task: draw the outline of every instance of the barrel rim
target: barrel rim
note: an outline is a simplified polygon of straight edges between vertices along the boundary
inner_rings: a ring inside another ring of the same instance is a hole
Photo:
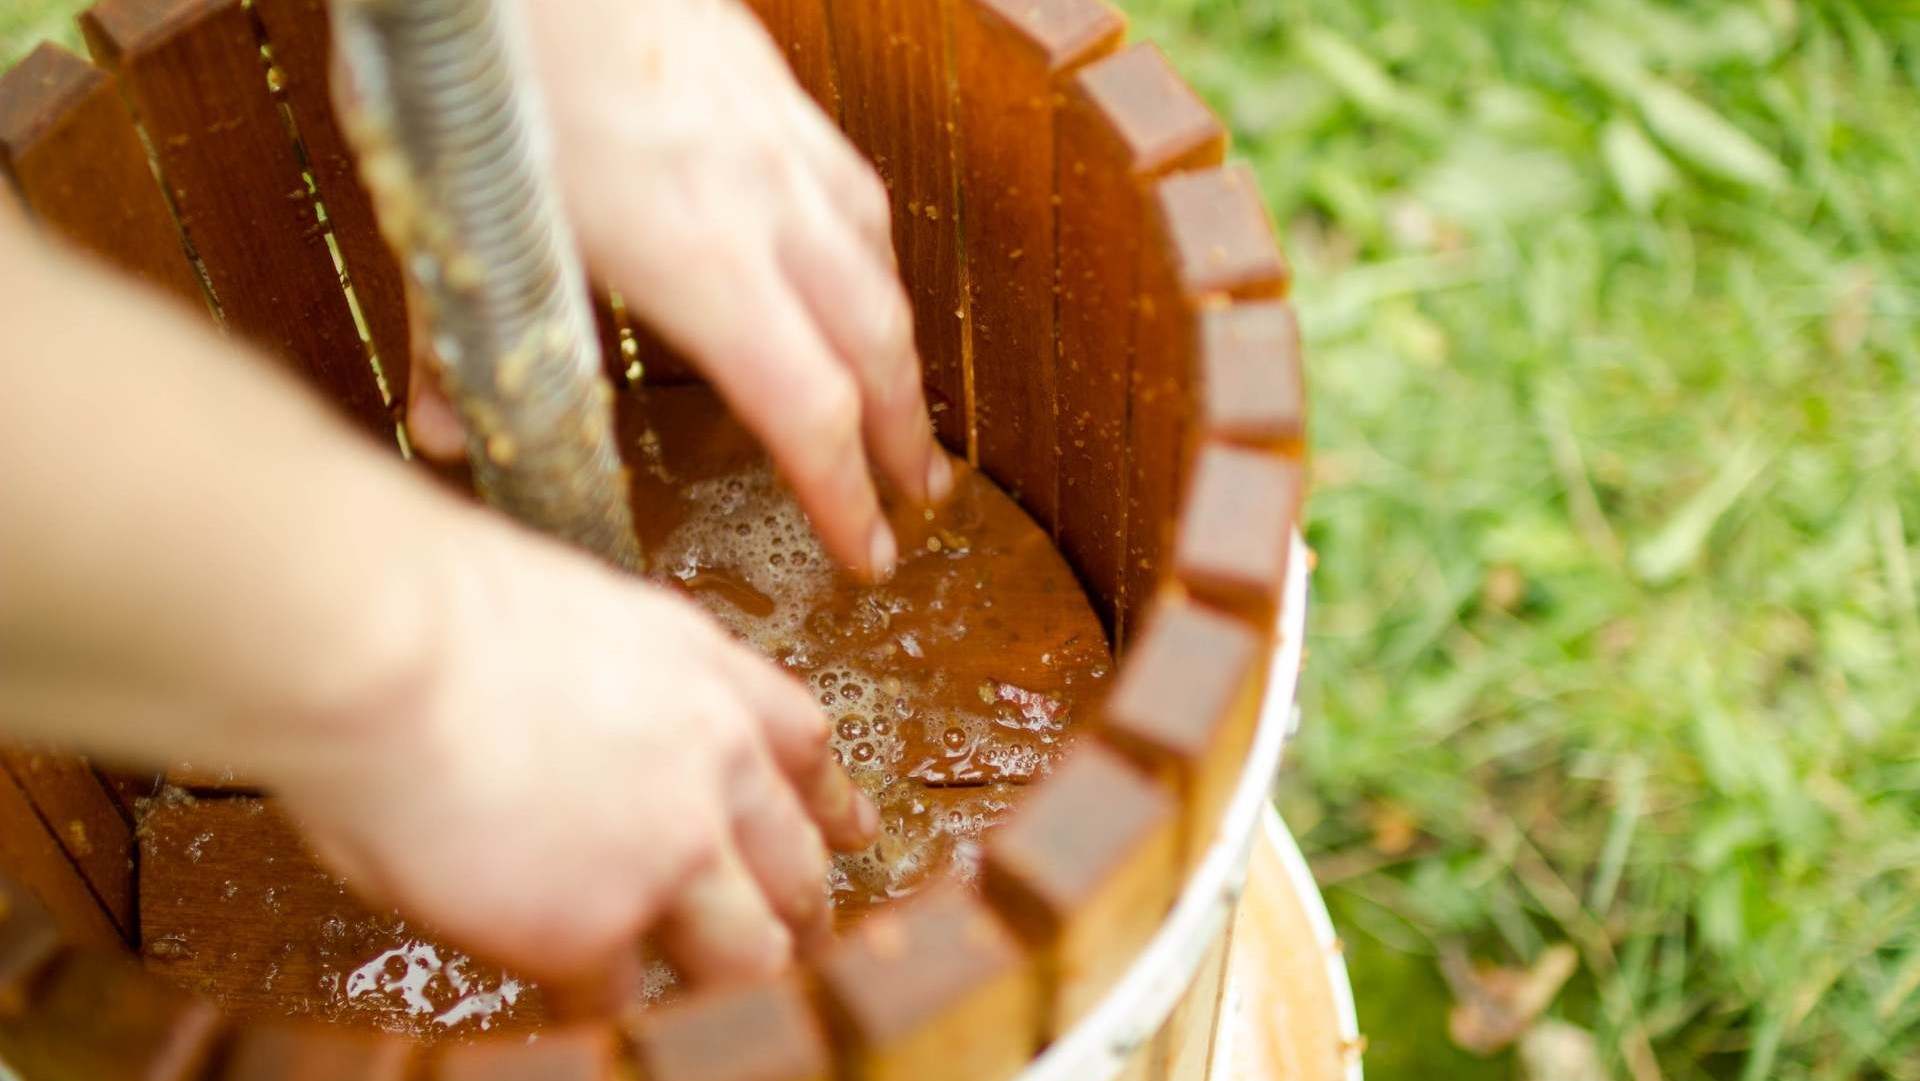
[[[1297,719],[1298,680],[1302,664],[1308,599],[1309,551],[1296,530],[1291,539],[1286,582],[1255,738],[1215,839],[1201,859],[1157,931],[1126,972],[1099,1003],[1067,1033],[1033,1059],[1016,1081],[1110,1081],[1161,1027],[1195,977],[1210,942],[1225,929],[1244,885],[1252,842],[1271,807],[1271,787]]]

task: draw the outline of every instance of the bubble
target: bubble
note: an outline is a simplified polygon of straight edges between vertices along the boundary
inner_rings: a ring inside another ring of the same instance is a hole
[[[941,737],[943,745],[949,749],[957,751],[963,749],[969,741],[966,731],[957,726],[950,726],[944,730]]]
[[[852,749],[852,757],[856,762],[865,763],[872,761],[876,755],[876,749],[873,743],[868,741],[862,741],[855,744]]]
[[[867,734],[867,726],[855,717],[848,717],[841,720],[838,725],[837,731],[840,738],[850,741],[857,741],[863,739]]]

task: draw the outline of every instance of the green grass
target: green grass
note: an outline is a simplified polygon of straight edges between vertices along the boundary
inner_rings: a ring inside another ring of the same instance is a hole
[[[1920,16],[1911,5],[1794,0],[1656,5],[1645,0],[1131,0],[1137,21],[1223,110],[1267,189],[1295,263],[1310,349],[1316,487],[1310,534],[1319,558],[1303,736],[1281,802],[1314,857],[1347,941],[1376,1080],[1513,1076],[1515,1063],[1475,1059],[1449,1043],[1443,954],[1518,966],[1567,941],[1582,967],[1549,1013],[1591,1032],[1608,1073],[1630,1078],[1920,1079],[1920,576],[1920,433]],[[0,18],[0,55],[11,55],[68,0],[16,0]]]
[[[1281,802],[1314,856],[1348,939],[1375,1078],[1458,1076],[1469,1068],[1447,1047],[1442,952],[1517,965],[1562,940],[1578,947],[1583,967],[1552,1012],[1591,1031],[1610,1073],[1677,1078],[1920,1078],[1920,610],[1915,580],[1920,349],[1920,21],[1912,11],[1845,3],[1439,2],[1432,0],[1138,0],[1138,20],[1223,108],[1260,173],[1288,240],[1309,338],[1316,480],[1310,538],[1319,555],[1303,739]]]

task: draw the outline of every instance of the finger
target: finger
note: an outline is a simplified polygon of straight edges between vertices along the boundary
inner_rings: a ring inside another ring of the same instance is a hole
[[[831,555],[866,578],[879,579],[890,575],[898,553],[896,541],[881,512],[861,437],[861,399],[858,384],[835,357],[809,313],[773,259],[715,257],[674,278],[650,282],[642,270],[616,276],[614,284],[629,296],[645,296],[655,327],[686,354],[696,359],[744,424],[765,443]]]
[[[900,490],[919,503],[943,500],[953,481],[950,466],[934,437],[922,389],[920,367],[914,348],[911,312],[903,289],[890,269],[857,244],[852,233],[825,208],[825,196],[814,186],[801,182],[802,212],[781,250],[783,266],[841,360],[856,378],[862,401],[863,434],[877,464]]]
[[[829,723],[805,688],[730,640],[723,649],[722,666],[734,687],[760,721],[771,755],[829,844],[841,851],[857,851],[870,845],[879,834],[879,813],[870,799],[858,789],[831,753]]]
[[[813,101],[802,94],[795,97],[788,127],[793,142],[815,175],[822,190],[830,194],[837,213],[851,225],[864,242],[889,268],[897,268],[897,257],[893,242],[889,194],[879,175]]]
[[[713,859],[692,875],[670,906],[659,928],[659,941],[663,951],[676,968],[695,984],[726,983],[764,978],[779,972],[791,959],[793,938],[775,913],[731,842],[723,842]]]
[[[734,836],[740,854],[774,912],[783,920],[804,952],[818,947],[831,937],[831,916],[827,891],[828,854],[820,832],[804,813],[789,783],[764,759],[760,767],[731,790],[734,801]]]
[[[410,369],[407,390],[407,434],[410,445],[425,457],[437,461],[452,461],[465,455],[464,425],[443,387],[438,360],[433,351],[424,300],[410,281],[406,290],[410,354],[407,359]]]

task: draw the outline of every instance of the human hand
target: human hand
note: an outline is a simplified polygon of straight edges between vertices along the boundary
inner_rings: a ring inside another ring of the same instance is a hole
[[[641,317],[696,364],[767,447],[834,558],[873,578],[890,572],[898,550],[881,511],[868,456],[901,494],[915,501],[938,502],[952,486],[951,468],[934,439],[921,387],[909,306],[896,276],[886,192],[876,175],[797,85],[772,41],[738,0],[577,0],[523,7],[552,124],[557,172],[564,201],[588,265]],[[409,434],[429,456],[455,456],[464,446],[458,423],[428,365],[416,364]]]
[[[693,981],[749,978],[779,970],[798,942],[816,941],[829,931],[826,842],[849,850],[871,842],[878,815],[831,758],[826,722],[805,689],[731,639],[692,605],[553,544],[462,511],[472,519],[428,608],[438,614],[426,675],[384,688],[319,728],[339,735],[304,748],[267,781],[306,830],[321,856],[373,902],[393,905],[474,952],[559,987],[618,987],[637,973],[637,936],[651,927],[668,958]]]

